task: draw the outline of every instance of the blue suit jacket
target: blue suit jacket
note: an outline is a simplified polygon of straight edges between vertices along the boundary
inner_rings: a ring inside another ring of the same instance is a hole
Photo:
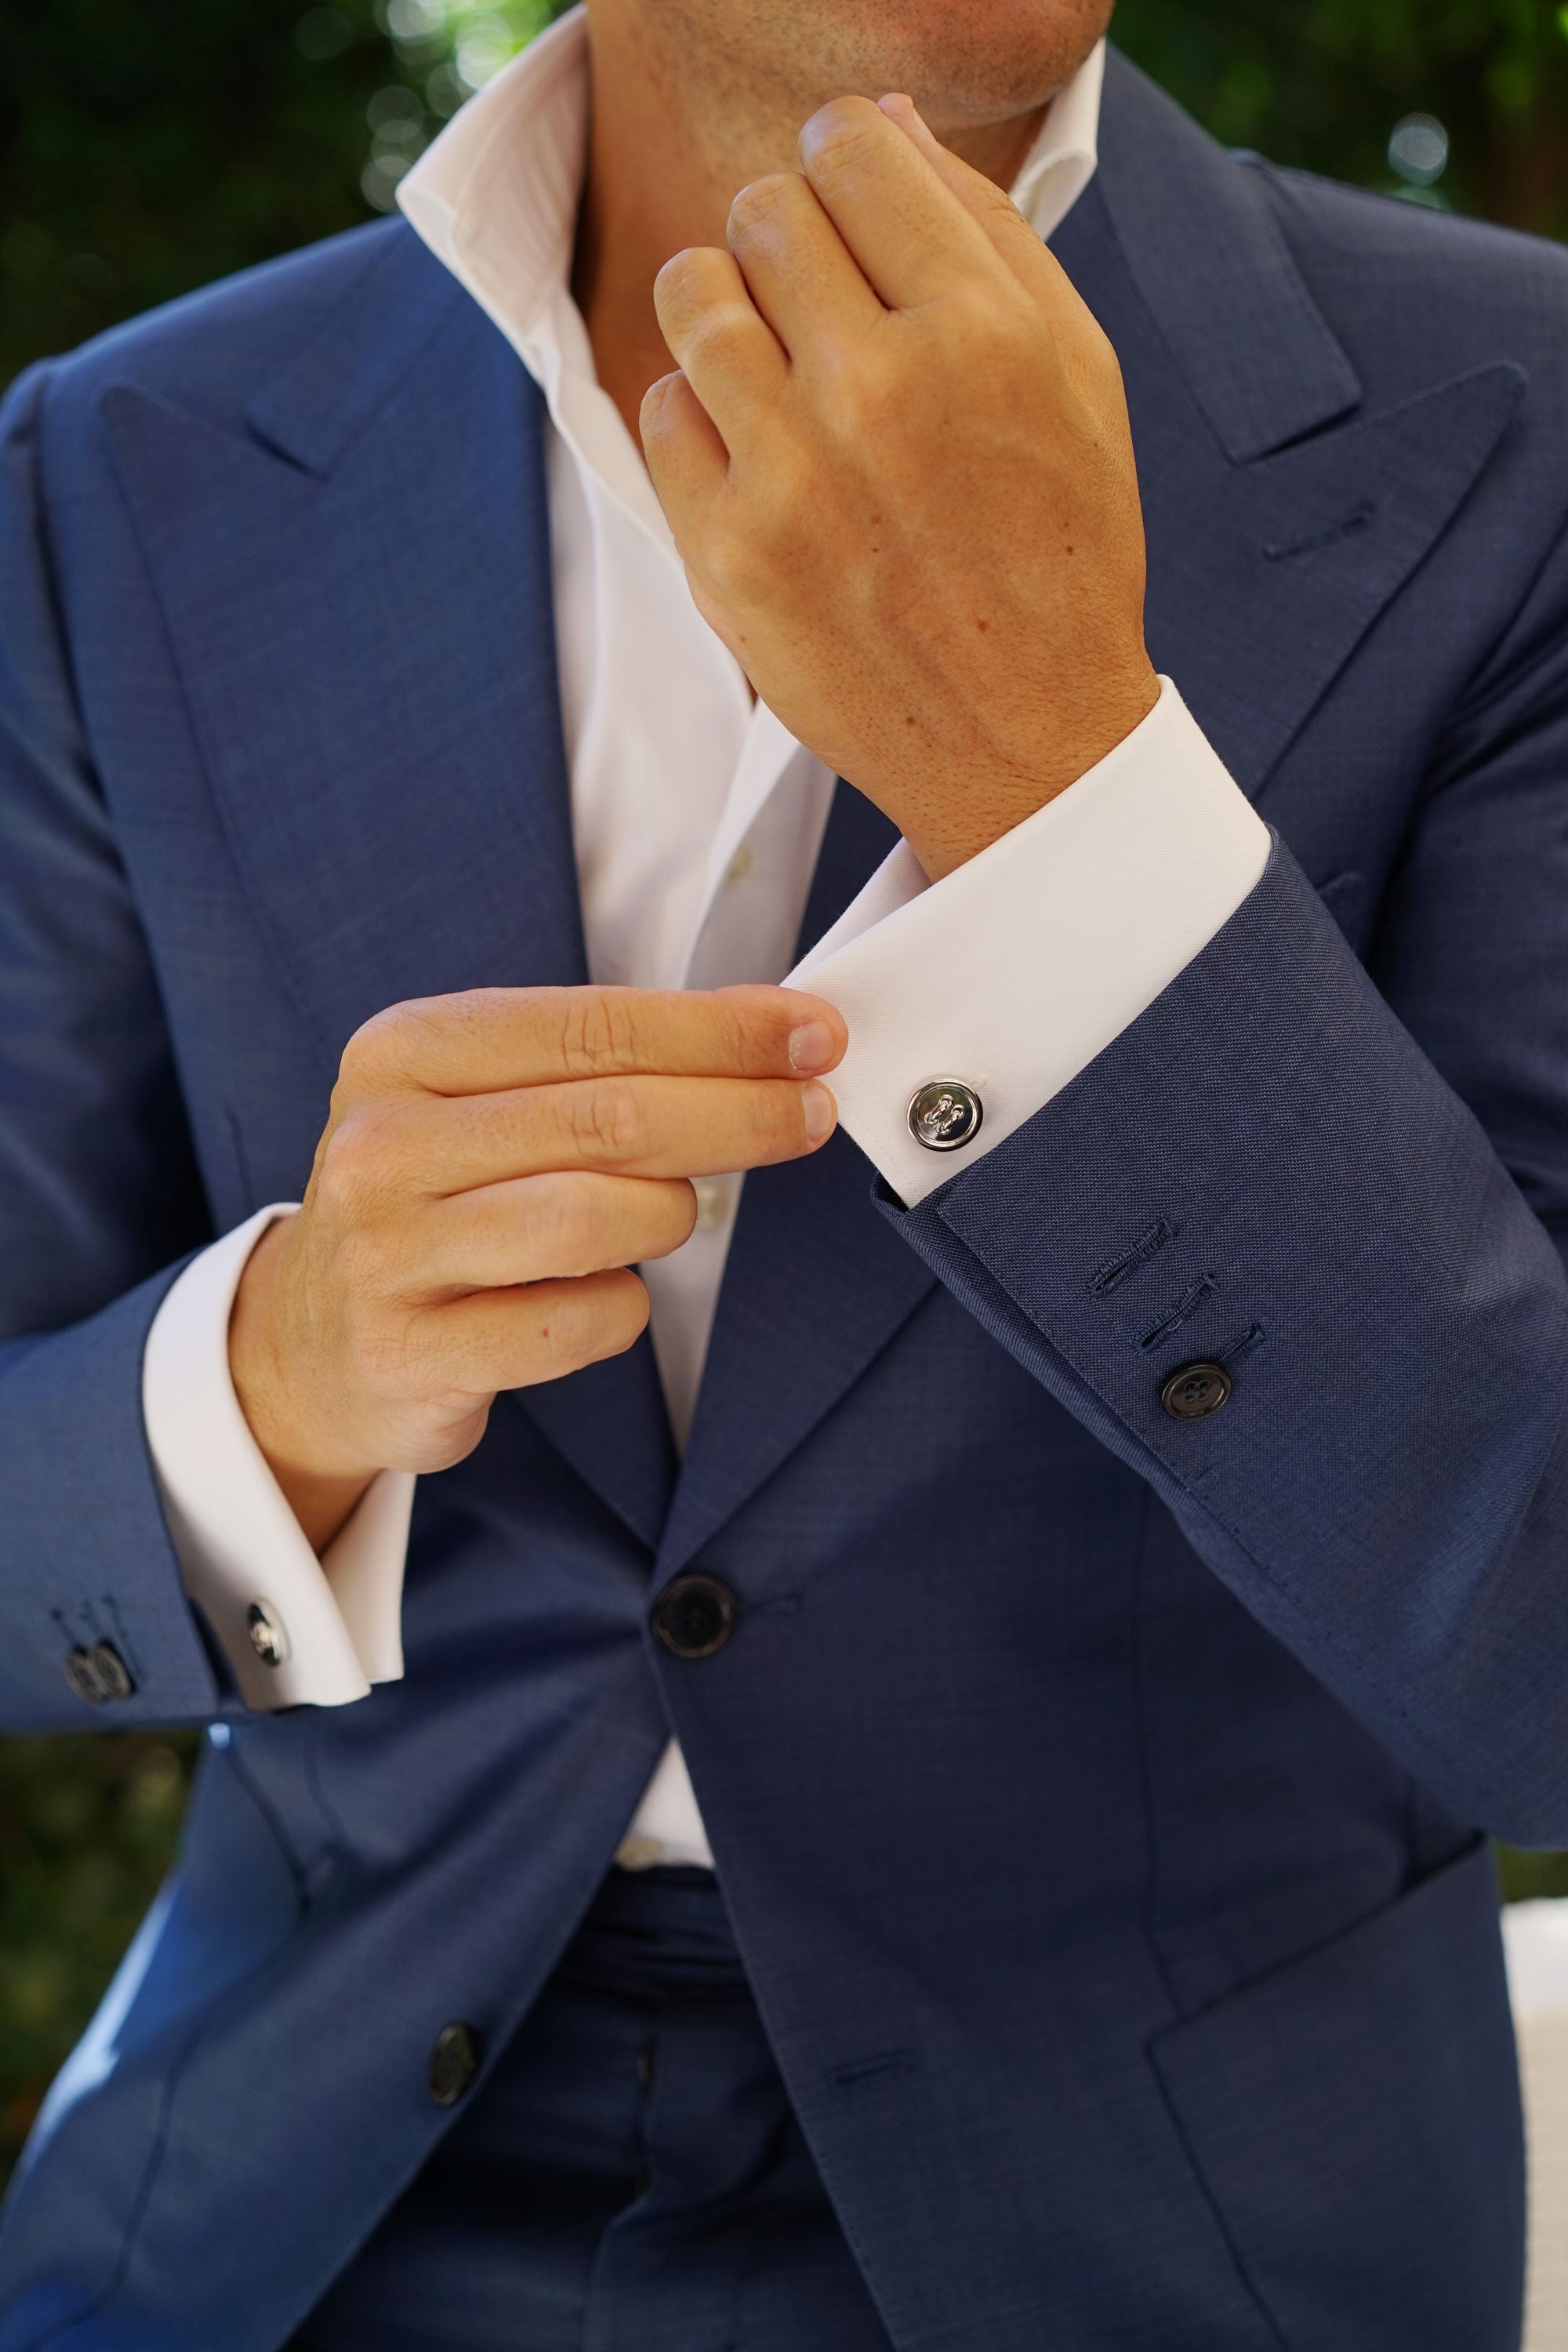
[[[848,1144],[749,1180],[689,1452],[678,1471],[648,1350],[500,1402],[472,1460],[420,1486],[406,1600],[407,1680],[347,1709],[249,1717],[224,1688],[183,1595],[138,1413],[143,1336],[183,1253],[304,1180],[343,1041],[374,1010],[413,994],[583,977],[552,639],[539,397],[510,349],[403,225],[381,224],[175,306],[23,381],[6,407],[0,586],[0,1705],[15,1727],[89,1721],[60,1672],[73,1640],[112,1637],[138,1678],[118,1723],[226,1723],[207,1748],[180,1866],[47,2115],[0,2234],[2,2352],[272,2352],[441,2135],[425,2080],[433,2037],[455,2017],[504,2044],[588,1903],[672,1726],[684,1744],[755,1990],[806,2134],[900,2351],[1507,2352],[1518,2333],[1521,2161],[1487,1829],[1568,1843],[1568,256],[1224,155],[1123,63],[1112,61],[1100,175],[1055,242],[1121,356],[1148,515],[1150,645],[1280,839],[1255,895],[1151,1010],[1016,1135],[905,1214]],[[721,1654],[684,1664],[649,1644],[649,1597],[697,1564],[731,1582],[743,1615]],[[841,786],[806,927],[820,930],[883,851],[886,825]],[[1223,1413],[1180,1424],[1157,1402],[1172,1366],[1220,1353],[1237,1380]]]

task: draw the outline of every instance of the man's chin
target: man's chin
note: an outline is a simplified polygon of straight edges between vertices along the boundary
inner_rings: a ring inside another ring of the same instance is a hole
[[[1086,58],[1110,22],[1110,0],[600,0],[660,27],[687,70],[704,56],[722,63],[730,103],[742,100],[748,86],[775,109],[784,92],[802,119],[827,98],[858,92],[874,100],[891,90],[907,91],[938,133],[1014,120],[1041,106]]]
[[[890,89],[907,90],[934,130],[1006,121],[1041,105],[1076,71],[1106,30],[1110,13],[1109,0],[821,0],[795,12],[801,29],[831,12],[838,37],[858,48],[857,81],[873,97]]]

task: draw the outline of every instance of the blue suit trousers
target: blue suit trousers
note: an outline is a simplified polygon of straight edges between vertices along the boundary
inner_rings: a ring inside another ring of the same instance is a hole
[[[891,2352],[887,2337],[826,2198],[763,2031],[714,1879],[706,1871],[613,1872],[543,1995],[447,2137],[301,2330],[292,2352]]]

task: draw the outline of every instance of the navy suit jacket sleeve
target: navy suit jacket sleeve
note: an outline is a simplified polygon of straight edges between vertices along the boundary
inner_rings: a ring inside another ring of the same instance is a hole
[[[60,637],[38,478],[38,440],[48,376],[37,370],[15,386],[0,415],[0,1221],[6,1255],[0,1290],[0,1519],[6,1567],[0,1581],[0,1724],[10,1729],[195,1719],[213,1712],[219,1689],[183,1590],[142,1427],[140,1365],[147,1329],[182,1255],[209,1237],[153,972],[73,699],[68,656]],[[99,1639],[114,1643],[137,1683],[133,1695],[91,1714],[61,1673],[66,1651]]]
[[[1160,1494],[1201,1556],[1243,1602],[1458,1811],[1523,1844],[1568,1843],[1568,1287],[1561,1255],[1568,1227],[1568,560],[1561,549],[1446,732],[1363,968],[1283,845],[1235,918],[1152,1007],[1022,1129],[910,1213],[883,1199],[908,1240],[1016,1358]],[[1234,1376],[1231,1400],[1208,1418],[1182,1422],[1162,1410],[1161,1385],[1177,1366],[1217,1358]]]

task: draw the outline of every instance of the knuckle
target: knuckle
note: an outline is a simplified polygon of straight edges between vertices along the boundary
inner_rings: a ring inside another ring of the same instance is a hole
[[[755,229],[766,229],[793,213],[799,194],[804,192],[804,184],[797,173],[775,173],[763,175],[742,187],[731,201],[728,225],[731,236],[745,237]]]
[[[531,1186],[529,1217],[531,1243],[539,1263],[552,1275],[573,1276],[588,1270],[597,1223],[596,1200],[578,1177],[552,1174],[534,1179]]]
[[[647,1292],[638,1277],[627,1272],[565,1283],[552,1303],[540,1334],[541,1344],[560,1371],[619,1352],[633,1344],[648,1318]]]
[[[815,161],[821,160],[833,168],[853,166],[868,154],[882,134],[884,121],[871,102],[864,98],[840,97],[829,100],[811,117],[802,135],[803,149]]]
[[[398,1006],[382,1011],[360,1026],[349,1038],[342,1053],[333,1100],[353,1098],[383,1079],[396,1053],[396,1031],[405,1008]]]
[[[642,1142],[644,1123],[637,1094],[624,1079],[613,1078],[584,1083],[573,1090],[570,1105],[573,1139],[580,1152],[590,1160],[619,1161],[634,1157]]]
[[[566,991],[563,995],[559,1048],[561,1067],[571,1077],[596,1077],[625,1068],[637,1055],[637,1023],[630,992],[586,989]]]
[[[384,1189],[386,1151],[379,1122],[362,1112],[350,1112],[335,1123],[324,1139],[316,1171],[317,1192],[324,1204],[353,1221],[364,1213]]]
[[[710,289],[714,255],[709,248],[697,247],[683,248],[665,262],[655,278],[655,301],[661,318],[679,321],[685,319],[702,304]]]

